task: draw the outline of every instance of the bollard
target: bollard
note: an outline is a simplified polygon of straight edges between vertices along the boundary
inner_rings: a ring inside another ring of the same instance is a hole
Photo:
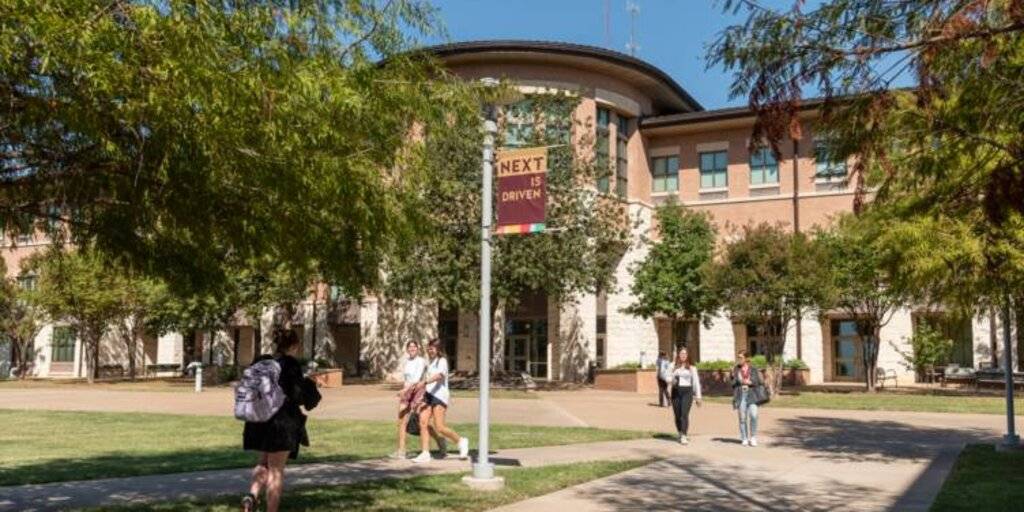
[[[194,391],[197,393],[201,393],[203,384],[202,381],[202,371],[203,365],[199,362],[191,362],[187,367],[188,370],[192,370],[195,375],[195,386]]]

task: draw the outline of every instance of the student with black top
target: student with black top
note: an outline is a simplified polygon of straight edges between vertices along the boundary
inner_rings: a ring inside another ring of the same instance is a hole
[[[317,405],[320,397],[313,382],[303,376],[301,365],[295,357],[301,346],[298,336],[291,330],[279,330],[274,333],[275,354],[258,356],[254,362],[273,358],[280,366],[280,376],[278,382],[285,397],[284,403],[268,421],[259,423],[245,422],[243,436],[243,449],[260,452],[258,462],[253,471],[249,494],[242,499],[242,511],[249,512],[257,510],[261,491],[266,491],[266,512],[277,512],[281,499],[284,480],[284,468],[288,459],[296,459],[300,446],[310,446],[306,428],[306,417],[299,406],[304,406],[308,411]]]

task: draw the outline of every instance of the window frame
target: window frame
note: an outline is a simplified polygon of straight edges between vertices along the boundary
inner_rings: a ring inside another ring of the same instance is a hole
[[[655,156],[651,158],[650,170],[652,179],[651,184],[651,189],[652,193],[665,193],[678,192],[679,188],[679,172],[680,170],[678,154]],[[674,180],[675,186],[670,188],[669,185]],[[659,170],[659,164],[663,164],[663,169]],[[659,183],[661,184],[660,190]]]
[[[626,198],[628,195],[628,174],[629,170],[628,166],[629,162],[628,155],[628,143],[630,136],[630,119],[616,113],[615,115],[616,125],[615,135],[616,141],[616,163],[615,167],[616,189],[616,195],[621,198]]]
[[[765,146],[761,146],[750,152],[749,158],[750,180],[750,186],[770,186],[779,184],[779,162],[771,148]],[[774,179],[769,181],[769,173],[774,174]],[[761,158],[760,163],[755,163],[755,158]],[[759,180],[755,180],[755,176],[760,176]]]
[[[703,191],[721,190],[728,188],[728,150],[698,151],[698,167],[700,179],[699,189]],[[706,169],[704,165],[704,160],[705,156],[710,156],[712,160],[712,168]],[[723,166],[720,168],[716,166],[718,162],[717,157],[721,154],[723,161]],[[705,176],[711,176],[711,186],[705,186]],[[722,184],[718,183],[717,175],[722,177]]]
[[[597,113],[595,151],[595,162],[598,174],[596,182],[597,191],[604,193],[610,193],[611,161],[611,134],[610,125],[613,114],[611,110],[605,107],[597,106]]]
[[[815,180],[818,182],[841,182],[847,180],[849,171],[847,160],[838,161],[834,161],[829,158],[829,154],[831,143],[825,139],[815,139],[813,143],[813,147],[815,163]]]
[[[69,326],[54,326],[51,334],[50,347],[51,362],[65,363],[74,362],[77,342],[77,337],[73,329]]]

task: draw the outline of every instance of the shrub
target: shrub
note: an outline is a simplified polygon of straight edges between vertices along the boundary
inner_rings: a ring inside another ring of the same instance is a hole
[[[765,369],[767,366],[767,358],[763,355],[756,355],[750,358],[750,365],[758,369]]]
[[[908,369],[919,373],[923,372],[926,367],[938,365],[947,362],[952,352],[954,342],[939,331],[927,325],[920,325],[910,341],[912,351],[906,352],[895,344],[890,342],[904,360],[904,366]]]
[[[804,370],[809,369],[808,365],[801,359],[797,358],[783,360],[783,366],[785,369]]]
[[[638,362],[633,361],[631,362],[625,362],[618,365],[613,368],[619,370],[633,370],[642,368]]]
[[[709,361],[704,361],[696,363],[697,370],[716,371],[729,371],[734,365],[733,361],[723,360],[711,360]]]
[[[231,382],[237,380],[239,376],[239,368],[234,365],[230,365],[226,366],[222,366],[218,367],[217,372],[218,382]]]

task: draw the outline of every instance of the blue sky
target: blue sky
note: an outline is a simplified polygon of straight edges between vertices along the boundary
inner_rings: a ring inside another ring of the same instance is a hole
[[[630,17],[626,9],[626,0],[610,0],[611,44],[605,45],[604,0],[434,0],[452,41],[491,39],[528,39],[570,42],[605,47],[625,53],[630,31]],[[668,73],[708,109],[746,104],[744,98],[728,99],[729,75],[721,69],[705,69],[705,48],[725,26],[743,20],[726,14],[711,0],[633,0],[640,8],[636,23],[637,57],[652,63]]]

